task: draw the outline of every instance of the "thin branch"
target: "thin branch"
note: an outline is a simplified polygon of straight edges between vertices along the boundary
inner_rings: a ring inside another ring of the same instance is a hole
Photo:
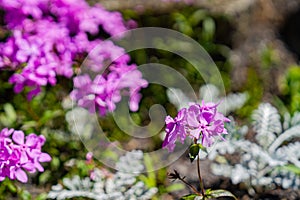
[[[201,192],[200,194],[197,189],[189,183],[183,179],[186,177],[181,177],[179,173],[178,174],[177,170],[174,170],[174,173],[171,173],[169,174],[169,178],[174,180],[178,179],[190,187],[197,195],[201,196]]]
[[[200,157],[198,154],[197,163],[197,167],[198,177],[199,179],[201,192],[203,196],[204,199],[205,197],[205,192],[203,182],[201,175],[200,168]]]
[[[201,196],[201,195],[194,186],[193,186],[189,183],[184,180],[184,179],[180,177],[179,179],[178,177],[178,179],[190,187],[197,195]]]

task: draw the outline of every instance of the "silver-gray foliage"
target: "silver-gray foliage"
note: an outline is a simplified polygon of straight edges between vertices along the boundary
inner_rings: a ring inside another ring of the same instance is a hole
[[[83,108],[79,107],[75,107],[67,111],[65,118],[67,122],[69,129],[74,136],[77,136],[78,132],[80,134],[80,138],[90,138],[94,130],[94,127],[97,123],[93,117],[89,112],[89,111]]]
[[[116,165],[117,173],[108,175],[106,171],[96,168],[92,178],[86,177],[82,179],[77,175],[71,178],[63,178],[63,184],[52,186],[51,190],[48,194],[48,198],[61,200],[66,199],[77,197],[83,197],[91,199],[100,200],[145,200],[150,199],[157,193],[158,189],[154,187],[149,189],[145,185],[142,181],[137,181],[137,176],[141,173],[144,168],[143,161],[143,155],[142,151],[134,151],[126,153],[126,155],[120,158]]]
[[[244,105],[248,98],[248,94],[246,92],[242,93],[231,93],[227,95],[224,97],[221,96],[220,91],[215,85],[209,84],[203,85],[205,86],[200,87],[199,94],[199,98],[198,103],[201,103],[202,99],[206,102],[213,102],[220,103],[218,107],[218,111],[226,115],[233,111],[234,111],[240,108]],[[193,101],[186,95],[185,95],[183,91],[177,88],[171,88],[167,90],[167,95],[171,103],[173,104],[179,109],[186,107],[188,107],[188,104]]]
[[[237,132],[232,131],[232,127],[235,127],[233,119],[228,128],[229,135],[226,142],[220,142],[216,144],[214,150],[210,152],[209,158],[217,161],[212,166],[212,171],[217,175],[221,175],[232,178],[231,179],[234,184],[242,182],[246,183],[250,186],[266,186],[273,187],[276,185],[280,185],[284,188],[300,188],[300,177],[291,170],[287,170],[286,166],[291,166],[300,169],[300,142],[297,142],[295,139],[300,137],[300,113],[294,113],[293,117],[289,114],[284,114],[284,122],[281,124],[279,112],[270,103],[262,103],[256,111],[254,111],[252,116],[253,122],[253,130],[256,132],[255,137],[256,142],[251,142],[245,138],[245,128],[241,129],[235,129]],[[224,154],[231,154],[239,160],[233,163],[224,159]],[[241,138],[237,138],[240,133]]]

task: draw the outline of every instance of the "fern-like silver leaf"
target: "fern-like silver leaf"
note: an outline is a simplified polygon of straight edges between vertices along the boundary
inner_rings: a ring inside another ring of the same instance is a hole
[[[300,142],[297,142],[289,144],[277,149],[275,153],[276,155],[276,157],[283,159],[291,163],[300,168],[300,153],[299,149],[300,145]]]
[[[254,111],[252,115],[253,123],[253,128],[256,133],[256,138],[259,144],[265,148],[266,149],[268,148],[270,144],[274,141],[278,134],[281,133],[282,129],[280,120],[280,116],[276,108],[274,108],[271,104],[267,103],[262,103],[257,110]]]
[[[199,92],[199,97],[201,97],[197,100],[193,100],[186,95],[182,90],[175,88],[171,88],[167,90],[167,95],[170,102],[175,105],[178,110],[182,108],[187,107],[190,102],[195,102],[195,101],[199,103],[203,100],[206,102],[215,102],[220,103],[218,107],[218,111],[226,115],[240,108],[244,105],[248,98],[248,94],[246,92],[242,93],[231,93],[226,96],[227,97],[222,97],[221,94],[220,90],[214,85],[210,84],[207,84],[200,87]]]
[[[85,197],[90,199],[101,200],[145,200],[150,199],[157,193],[158,189],[155,187],[148,189],[143,182],[137,180],[137,176],[141,173],[144,168],[143,161],[143,153],[140,151],[134,151],[126,153],[126,155],[120,158],[116,165],[117,172],[107,177],[107,172],[96,168],[94,171],[93,178],[89,177],[83,178],[85,179],[80,179],[78,175],[71,178],[63,178],[63,184],[52,186],[52,190],[48,193],[48,198],[53,199],[57,199],[59,200],[77,197]]]
[[[280,119],[277,109],[267,103],[265,103],[260,105],[258,109],[254,111],[252,116],[254,121],[253,123],[256,134],[257,144],[246,139],[245,134],[241,134],[239,138],[235,135],[241,130],[238,127],[234,128],[235,124],[233,119],[231,119],[232,122],[227,126],[229,134],[226,138],[230,147],[227,147],[224,142],[217,143],[215,147],[217,153],[214,153],[213,156],[208,155],[210,159],[214,159],[216,161],[212,166],[212,170],[215,174],[229,177],[235,184],[242,182],[250,187],[249,192],[254,190],[250,188],[261,186],[272,188],[279,185],[286,189],[289,188],[300,189],[300,178],[299,174],[300,166],[300,144],[299,140],[300,136],[299,113],[295,113],[292,117],[288,112],[284,116],[283,126],[281,126]],[[221,156],[225,153],[228,154],[232,154],[240,160],[233,163]],[[232,136],[229,135],[233,132]]]

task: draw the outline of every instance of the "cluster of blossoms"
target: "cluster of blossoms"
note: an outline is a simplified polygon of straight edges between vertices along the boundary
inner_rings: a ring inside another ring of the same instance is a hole
[[[121,90],[124,88],[131,88],[124,94],[130,96],[129,103],[130,110],[134,111],[138,110],[138,104],[142,96],[138,92],[141,87],[147,86],[147,82],[142,79],[142,75],[140,71],[136,70],[132,70],[129,67],[121,69],[122,74],[119,72],[120,68],[115,68],[111,67],[112,70],[106,78],[102,75],[98,75],[92,80],[88,74],[78,76],[74,78],[74,89],[70,94],[72,99],[78,99],[78,105],[85,108],[88,108],[91,113],[98,111],[101,116],[105,115],[107,111],[112,112],[116,107],[116,103],[121,100]],[[124,69],[128,70],[127,73]]]
[[[78,88],[78,83],[86,77],[85,75],[75,81],[75,94],[72,95],[75,101],[79,101],[82,106],[88,106],[90,97],[94,95],[101,114],[106,113],[102,110],[111,110],[111,104],[118,102],[117,97],[113,100],[111,100],[112,93],[119,93],[114,90],[128,89],[130,94],[139,92],[141,85],[145,85],[145,81],[139,76],[134,82],[128,83],[122,86],[120,85],[112,91],[108,89],[103,90],[103,81],[107,86],[112,82],[120,82],[123,74],[129,71],[136,74],[138,73],[136,65],[130,64],[129,56],[125,53],[123,49],[115,45],[110,41],[105,40],[106,37],[113,36],[125,31],[135,25],[132,21],[125,22],[119,12],[109,12],[99,5],[91,7],[83,0],[16,0],[12,1],[8,0],[0,0],[0,9],[4,14],[4,26],[7,33],[4,38],[0,38],[0,69],[8,69],[16,72],[10,77],[9,82],[14,85],[14,91],[18,93],[24,90],[25,87],[31,88],[27,96],[29,100],[41,92],[41,87],[47,85],[55,85],[57,81],[57,76],[62,76],[70,78],[74,75],[74,69],[80,65],[91,50],[93,55],[89,56],[91,70],[96,73],[102,73],[105,63],[112,63],[103,75],[99,75],[102,81],[94,81],[90,80],[90,87],[99,87],[99,89],[80,92],[81,89],[85,89],[84,83],[80,83]],[[138,98],[134,97],[130,99],[135,105]],[[119,59],[116,55],[120,56],[121,52],[124,56]],[[96,51],[92,51],[95,47]]]
[[[25,137],[23,131],[4,128],[0,133],[0,181],[2,181],[7,177],[12,180],[16,179],[23,183],[27,182],[28,178],[25,172],[34,173],[38,170],[43,173],[44,169],[40,163],[41,162],[47,162],[51,161],[51,157],[47,153],[41,152],[41,148],[45,141],[45,137],[36,135],[32,133]]]
[[[188,107],[190,108],[184,108],[180,110],[175,118],[167,116],[165,120],[166,124],[166,137],[163,143],[163,148],[167,148],[170,152],[174,150],[176,140],[179,139],[183,143],[187,136],[188,136],[196,141],[201,140],[201,142],[204,147],[208,147],[212,145],[215,141],[215,137],[219,137],[223,139],[222,134],[227,134],[227,130],[223,127],[225,122],[229,122],[231,121],[221,113],[217,112],[217,108],[218,104],[212,103],[206,103],[202,102],[202,105],[198,104],[193,104]]]

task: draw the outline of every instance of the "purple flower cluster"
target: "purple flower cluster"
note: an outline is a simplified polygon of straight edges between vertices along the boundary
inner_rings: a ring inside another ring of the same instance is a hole
[[[130,110],[135,111],[138,109],[138,104],[140,100],[141,96],[138,92],[141,87],[146,87],[148,83],[142,79],[142,75],[140,71],[136,70],[136,65],[131,66],[117,67],[110,67],[110,72],[106,77],[102,74],[98,75],[92,80],[91,80],[90,76],[86,74],[78,76],[74,78],[74,89],[70,94],[72,99],[78,100],[78,105],[82,107],[87,108],[92,113],[98,111],[101,116],[103,116],[108,112],[106,111],[112,112],[116,107],[116,103],[121,100],[121,93],[122,89],[129,88],[128,90],[125,90],[123,94],[130,96],[129,103]]]
[[[216,135],[223,139],[222,134],[227,134],[227,130],[223,127],[225,122],[229,122],[231,121],[221,113],[217,112],[217,108],[218,104],[212,103],[206,103],[202,102],[202,105],[197,104],[193,104],[188,107],[190,108],[184,108],[180,110],[175,118],[167,116],[165,120],[166,124],[166,135],[165,139],[163,143],[163,148],[167,148],[170,152],[174,150],[176,140],[179,138],[182,144],[187,136],[193,139],[198,141],[200,139],[203,146],[208,147],[214,143]]]
[[[90,75],[86,74],[79,75],[74,78],[74,89],[70,95],[73,100],[76,100],[78,105],[87,109],[92,113],[98,112],[103,117],[108,111],[111,112],[116,109],[116,105],[121,99],[121,95],[126,95],[130,97],[129,102],[129,107],[131,111],[138,111],[138,104],[141,98],[140,89],[147,86],[148,82],[142,78],[142,73],[137,70],[137,66],[134,64],[128,65],[130,58],[124,51],[124,49],[115,47],[111,41],[103,41],[100,48],[96,48],[90,53],[86,63],[89,69],[93,72],[100,72],[92,79]],[[109,67],[104,73],[99,73],[106,67],[100,64],[107,60],[114,60]]]
[[[25,172],[34,173],[38,170],[43,173],[44,169],[40,162],[47,162],[51,161],[51,157],[46,153],[41,152],[41,148],[45,141],[45,136],[38,136],[32,133],[25,137],[23,131],[11,129],[4,128],[0,133],[0,181],[2,181],[7,177],[12,180],[16,179],[23,183],[27,182],[28,178]]]
[[[49,84],[56,85],[58,75],[70,78],[73,76],[73,68],[80,65],[88,53],[92,52],[90,58],[91,64],[89,67],[95,72],[100,72],[106,62],[114,62],[106,74],[100,77],[108,83],[121,81],[122,73],[126,73],[131,70],[134,74],[138,73],[136,67],[128,64],[130,60],[128,55],[119,47],[110,42],[104,40],[103,35],[113,36],[122,32],[135,25],[133,21],[129,21],[127,25],[119,12],[109,12],[99,5],[91,7],[83,0],[0,0],[0,10],[3,10],[4,16],[5,27],[8,31],[9,35],[4,41],[0,42],[0,69],[10,69],[16,71],[12,76],[9,81],[13,85],[16,93],[22,92],[25,86],[30,88],[27,98],[30,99],[41,92],[41,87]],[[83,92],[78,91],[82,88],[77,86],[73,96],[76,101],[84,101],[86,97]],[[98,92],[103,89],[102,84],[95,94],[101,97],[104,102],[112,95],[109,90],[102,94]],[[134,85],[128,83],[125,87],[129,88],[130,92],[136,95],[131,98],[138,100],[136,93],[140,90]],[[138,82],[143,85],[145,81],[140,76],[139,79],[131,82],[132,84]],[[125,55],[115,61],[119,57],[115,57],[121,53]],[[78,86],[79,78],[73,83]],[[108,102],[106,108],[112,110]],[[87,96],[96,91],[89,91]],[[96,47],[96,51],[91,51]]]

